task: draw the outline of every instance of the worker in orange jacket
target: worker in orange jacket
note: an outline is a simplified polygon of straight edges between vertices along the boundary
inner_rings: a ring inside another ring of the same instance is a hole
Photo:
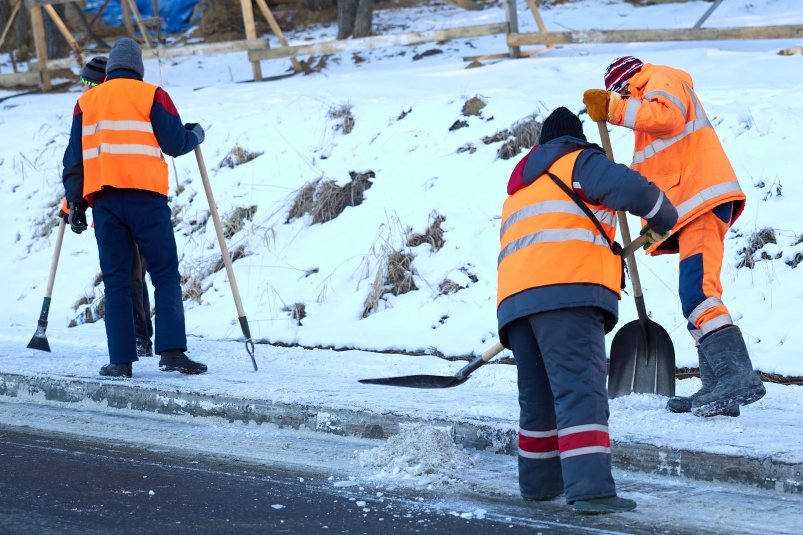
[[[632,56],[623,56],[612,62],[605,72],[605,89],[586,90],[583,99],[592,121],[605,121],[632,129],[635,139],[632,167],[661,187],[678,209],[678,220],[669,239],[651,245],[646,249],[648,254],[679,253],[679,294],[689,330],[698,349],[702,388],[690,397],[672,397],[667,404],[667,410],[674,412],[690,412],[703,417],[718,415],[739,416],[739,406],[756,402],[764,396],[765,388],[753,368],[743,337],[722,300],[721,272],[725,234],[743,210],[746,197],[740,187],[734,171],[694,89],[692,78],[687,72],[667,66],[647,64]]]
[[[144,259],[135,245],[132,268],[131,293],[136,335],[136,352],[138,357],[148,357],[153,356],[153,347],[152,343],[153,327],[151,316],[150,298],[145,278],[146,271]],[[105,80],[108,57],[98,56],[92,58],[82,69],[80,73],[80,80],[83,93],[101,84]],[[59,216],[68,221],[70,210],[65,197],[62,204]]]
[[[185,354],[187,343],[176,246],[168,201],[168,173],[164,155],[179,156],[191,151],[204,140],[204,129],[196,123],[183,124],[173,102],[164,90],[143,81],[144,67],[141,48],[133,39],[123,38],[114,43],[108,58],[105,83],[80,96],[75,108],[69,141],[64,157],[63,181],[70,210],[69,225],[76,234],[86,230],[86,208],[92,205],[96,239],[105,288],[106,306],[105,322],[110,361],[100,369],[100,375],[111,377],[132,377],[132,363],[138,360],[131,297],[131,269],[136,244],[146,261],[146,267],[154,287],[156,311],[154,350],[160,357],[159,368],[164,371],[178,371],[187,375],[207,372],[207,366],[192,360]]]
[[[544,121],[538,144],[515,166],[509,182],[501,220],[497,307],[500,342],[513,351],[517,366],[520,413],[518,466],[520,493],[525,500],[549,500],[562,494],[576,512],[593,514],[623,512],[635,509],[636,502],[618,496],[611,471],[611,447],[608,429],[609,409],[606,382],[605,334],[612,330],[618,319],[618,303],[623,283],[623,261],[620,247],[614,243],[617,210],[627,210],[648,220],[651,229],[647,239],[657,242],[677,221],[677,213],[660,188],[626,166],[611,161],[599,146],[587,142],[579,118],[563,106],[553,111]]]

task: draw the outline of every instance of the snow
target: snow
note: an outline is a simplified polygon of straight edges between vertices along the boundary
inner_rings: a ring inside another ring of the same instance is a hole
[[[330,407],[452,419],[476,419],[509,430],[517,423],[515,368],[507,365],[486,365],[458,388],[430,391],[361,385],[357,379],[421,373],[451,375],[464,364],[437,357],[478,354],[496,343],[495,297],[499,218],[508,176],[516,161],[497,158],[500,142],[485,144],[483,140],[533,114],[542,119],[557,105],[580,111],[583,89],[601,86],[604,67],[622,53],[688,70],[748,196],[747,208],[728,237],[723,268],[724,299],[745,335],[756,370],[803,377],[803,332],[795,320],[803,289],[794,259],[803,253],[798,202],[803,185],[797,136],[803,113],[803,55],[780,56],[778,50],[802,44],[795,40],[560,45],[525,59],[487,61],[483,68],[467,69],[464,57],[506,51],[503,35],[362,52],[360,63],[349,53],[332,56],[321,73],[250,84],[251,67],[243,53],[146,61],[146,80],[167,89],[186,122],[201,122],[207,133],[202,149],[220,214],[225,222],[238,209],[258,208],[228,240],[229,251],[243,249],[247,255],[234,263],[236,280],[254,339],[293,347],[256,346],[258,372],[254,373],[244,348],[226,270],[210,271],[220,254],[195,158],[189,155],[170,161],[171,194],[182,273],[196,280],[203,292],[198,300],[185,303],[191,356],[211,366],[208,374],[191,378],[159,372],[154,359],[135,364],[135,382],[144,386]],[[78,88],[68,93],[19,96],[0,102],[0,180],[6,223],[0,229],[0,249],[6,252],[0,270],[0,372],[97,379],[97,369],[107,361],[103,323],[69,324],[102,294],[96,246],[91,231],[78,236],[67,231],[59,261],[47,333],[51,355],[26,349],[42,304],[55,241],[54,215],[62,195],[61,162]],[[706,451],[803,461],[799,430],[803,409],[803,388],[767,383],[767,397],[743,410],[740,419],[667,414],[660,396],[633,395],[611,401],[611,438]],[[540,11],[548,28],[566,30],[691,27],[711,3],[693,2],[636,7],[624,1],[585,1],[555,5]],[[678,366],[697,366],[696,352],[685,327],[676,290],[677,257],[648,258],[638,253],[639,271],[649,313],[673,338]],[[351,172],[376,174],[362,201],[326,223],[313,223],[310,215],[288,220],[289,209],[303,187],[319,179],[347,186]],[[376,28],[389,31],[425,30],[504,21],[504,11],[498,4],[475,12],[435,3],[429,6],[376,12]],[[420,477],[432,462],[438,471],[420,479],[424,484],[449,480],[448,464],[466,461],[456,449],[446,463],[434,460],[428,441],[402,436],[362,460],[369,464],[402,448],[411,457],[377,471],[376,477]],[[705,27],[803,23],[803,4],[790,0],[761,3],[736,0],[722,4],[706,22]],[[383,295],[375,312],[362,319],[365,304],[389,251],[411,254],[416,292]],[[430,244],[406,246],[409,233],[424,233],[437,215],[443,216],[444,246],[436,251]],[[755,268],[737,268],[755,231],[772,227],[777,241],[754,254]],[[617,161],[628,163],[632,152],[632,132],[614,127],[610,132]],[[291,43],[332,40],[336,29],[324,26],[286,34]],[[261,156],[233,168],[220,164],[236,146]],[[631,293],[620,302],[620,327],[637,316]],[[479,116],[462,116],[462,105],[475,95],[487,103]],[[518,4],[520,31],[536,30],[525,1]],[[285,73],[289,61],[262,62],[265,77]],[[678,394],[690,394],[700,387],[698,378],[678,381]],[[348,109],[355,125],[347,134],[336,115]],[[584,116],[586,137],[598,141],[596,127]],[[438,288],[447,278],[461,289],[443,294]],[[436,48],[444,52],[415,61],[412,55]],[[291,315],[303,303],[306,316],[299,321]],[[0,54],[0,69],[9,70],[9,56]],[[449,131],[457,120],[467,121],[468,127]]]

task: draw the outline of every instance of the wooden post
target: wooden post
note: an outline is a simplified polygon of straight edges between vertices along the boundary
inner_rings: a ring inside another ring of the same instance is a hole
[[[257,38],[252,4],[250,0],[240,0],[243,15],[246,37],[247,41],[255,41]],[[254,81],[262,81],[262,76],[261,65],[259,60],[251,60]]]
[[[75,39],[54,8],[51,4],[43,4],[44,9],[53,21],[62,35],[76,54],[76,59],[80,68],[82,68],[85,64],[82,50]]]
[[[710,15],[722,2],[722,0],[716,0],[708,9],[703,15],[695,24],[692,28],[700,28],[705,21]]]
[[[505,0],[505,12],[509,28],[508,35],[513,34],[518,34],[519,30],[516,6],[517,6],[516,0]],[[521,57],[521,51],[519,46],[508,45],[510,58],[517,58]]]
[[[148,48],[153,48],[151,43],[146,29],[143,22],[141,14],[139,11],[135,0],[127,0],[130,6],[131,13],[132,13],[139,29]],[[124,4],[126,0],[123,0]]]
[[[0,36],[0,48],[2,47],[16,17],[19,12],[22,5],[22,0],[18,0],[14,6],[7,22]]]
[[[266,19],[272,30],[277,37],[281,45],[285,47],[289,46],[289,45],[282,31],[267,4],[265,0],[256,0],[257,4],[263,15]],[[303,70],[302,66],[298,61],[295,56],[291,56],[290,60],[295,71],[299,72]]]
[[[130,10],[130,6],[126,0],[121,0],[120,2],[122,10],[124,25],[128,34],[132,39],[136,39],[134,28],[132,22],[131,14]]]
[[[532,13],[537,26],[540,32],[546,33],[547,31],[545,24],[540,14],[540,12],[536,3],[536,0],[528,0],[528,4]],[[553,45],[548,43],[547,48],[551,48]]]
[[[37,55],[40,80],[40,84],[43,92],[48,92],[51,88],[50,74],[47,65],[48,56],[44,28],[42,10],[41,5],[34,5],[29,8],[30,12],[35,45]]]

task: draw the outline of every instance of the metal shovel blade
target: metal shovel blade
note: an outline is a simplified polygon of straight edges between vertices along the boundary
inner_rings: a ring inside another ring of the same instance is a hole
[[[608,385],[608,395],[611,399],[633,393],[652,393],[672,397],[675,392],[675,352],[670,336],[660,325],[648,319],[643,323],[638,320],[632,321],[622,327],[615,335],[611,345]]]
[[[27,346],[29,348],[49,352],[51,351],[45,332],[47,325],[47,321],[39,320],[37,328],[35,333]]]
[[[359,382],[365,384],[373,384],[391,386],[428,389],[447,388],[457,386],[467,380],[468,376],[459,377],[453,376],[421,375],[410,375],[404,376],[368,379],[360,379]]]

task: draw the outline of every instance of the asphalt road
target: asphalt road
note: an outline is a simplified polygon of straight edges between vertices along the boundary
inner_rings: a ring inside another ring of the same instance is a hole
[[[421,486],[405,484],[402,478],[377,480],[375,468],[362,468],[354,453],[376,447],[381,441],[283,429],[272,426],[247,426],[205,419],[152,416],[121,410],[97,411],[46,404],[0,402],[0,534],[173,534],[250,533],[289,534],[393,534],[436,533],[444,535],[525,534],[658,534],[685,535],[799,533],[803,497],[697,483],[688,480],[617,473],[619,492],[638,501],[636,512],[617,515],[585,516],[573,514],[561,499],[536,504],[524,502],[516,494],[515,457],[477,452],[474,465],[463,472],[455,482]]]
[[[533,523],[495,518],[465,518],[433,509],[412,495],[381,493],[368,501],[362,491],[356,498],[348,487],[335,489],[317,474],[266,467],[244,466],[240,463],[181,456],[118,445],[111,446],[31,431],[30,429],[0,429],[0,496],[0,531],[7,534],[94,533],[232,533],[311,534],[436,533],[443,534],[488,533],[533,533]],[[576,528],[555,526],[552,533],[577,533]]]

